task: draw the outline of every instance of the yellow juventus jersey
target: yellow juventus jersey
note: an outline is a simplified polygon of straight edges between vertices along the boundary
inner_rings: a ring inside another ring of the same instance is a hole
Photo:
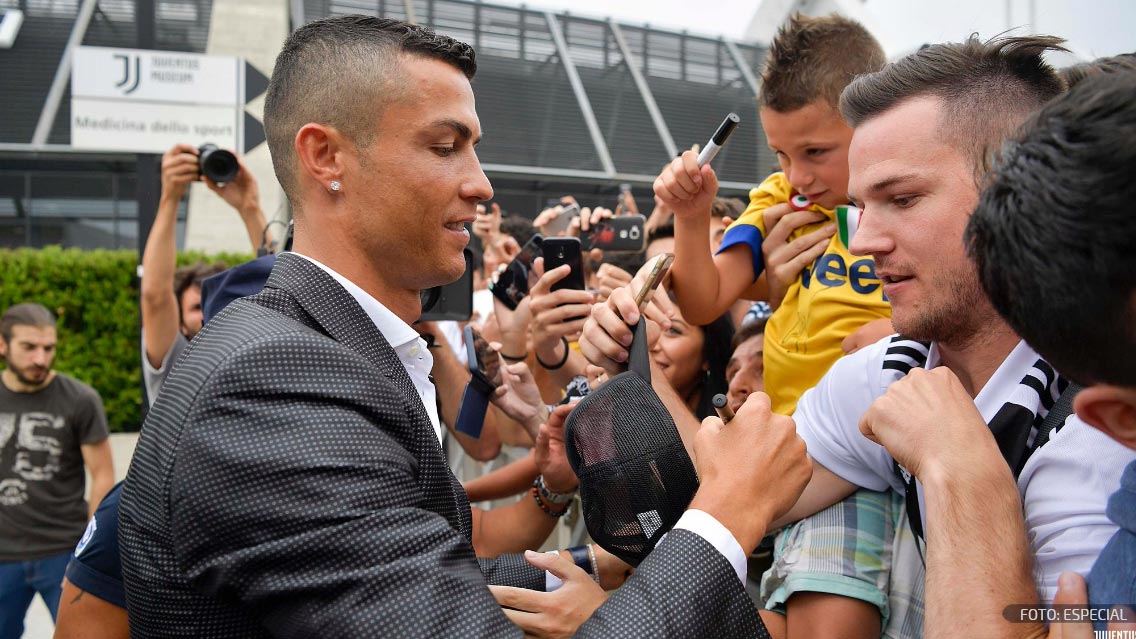
[[[835,221],[839,231],[833,235],[824,253],[789,285],[784,300],[769,320],[765,332],[764,361],[765,390],[772,400],[772,411],[791,416],[800,396],[818,383],[829,367],[843,355],[841,341],[868,321],[890,317],[890,306],[875,272],[872,258],[851,255],[847,247],[859,218],[848,216],[841,206],[839,212],[825,209],[813,204],[809,208],[826,216],[826,220],[799,228],[790,235],[791,240]],[[750,203],[741,216],[727,229],[719,253],[744,243],[752,252],[754,278],[760,275],[764,267],[761,246],[765,234],[762,213],[772,205],[789,202],[793,195],[792,188],[782,172],[772,175],[750,192]]]

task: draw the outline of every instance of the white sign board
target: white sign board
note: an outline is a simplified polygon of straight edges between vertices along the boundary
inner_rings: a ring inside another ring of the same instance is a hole
[[[72,61],[72,85],[71,133],[72,147],[162,154],[175,144],[185,143],[197,146],[210,141],[223,148],[243,151],[244,64],[241,58],[157,51],[78,46]]]

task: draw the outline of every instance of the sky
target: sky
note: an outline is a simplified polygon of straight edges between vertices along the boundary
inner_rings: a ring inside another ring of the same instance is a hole
[[[890,58],[900,56],[925,43],[961,39],[976,31],[983,37],[992,36],[1013,27],[1020,33],[1045,33],[1066,38],[1075,56],[1085,60],[1100,56],[1136,51],[1136,3],[1131,0],[904,0],[844,0],[845,4],[863,11],[862,19],[881,42]],[[745,39],[746,30],[761,0],[552,0],[524,0],[527,7],[601,18],[611,17],[622,23],[643,24],[677,30],[686,29],[695,34]],[[489,0],[503,4],[519,5],[523,3],[513,0]],[[1031,13],[1037,28],[1029,28]]]

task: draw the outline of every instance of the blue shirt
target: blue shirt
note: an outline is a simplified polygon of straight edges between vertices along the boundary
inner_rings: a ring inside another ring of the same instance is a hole
[[[1089,604],[1096,606],[1112,606],[1120,603],[1136,608],[1136,461],[1127,466],[1121,479],[1120,488],[1110,497],[1106,512],[1109,518],[1121,527],[1101,552],[1090,573],[1088,580]],[[1096,630],[1105,630],[1105,623],[1095,623]]]
[[[76,548],[66,570],[66,578],[78,588],[98,598],[120,607],[126,607],[118,539],[118,516],[122,482],[118,482],[108,493],[101,502]]]

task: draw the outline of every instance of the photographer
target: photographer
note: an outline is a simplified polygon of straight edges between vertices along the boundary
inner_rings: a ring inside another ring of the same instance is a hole
[[[189,184],[200,180],[237,211],[246,227],[252,248],[259,247],[263,238],[267,242],[265,215],[260,207],[258,186],[252,174],[238,157],[239,172],[231,182],[219,184],[201,174],[198,148],[185,144],[179,144],[169,150],[162,158],[162,190],[157,214],[147,240],[142,260],[141,296],[143,358],[143,374],[149,402],[153,403],[173,363],[202,326],[200,281],[222,268],[198,264],[176,271],[176,231],[178,206]]]

